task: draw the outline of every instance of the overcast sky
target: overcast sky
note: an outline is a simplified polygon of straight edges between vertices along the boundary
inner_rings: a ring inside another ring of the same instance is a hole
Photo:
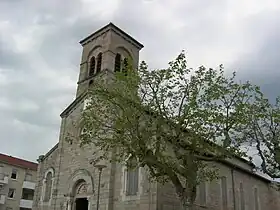
[[[79,70],[80,57],[82,48],[78,43],[81,39],[108,23],[112,22],[130,34],[139,41],[145,45],[140,58],[146,60],[152,68],[163,67],[183,49],[187,51],[190,66],[195,67],[203,64],[209,67],[215,67],[223,63],[228,71],[236,70],[240,78],[249,79],[262,86],[269,97],[274,97],[279,94],[280,85],[278,81],[280,77],[280,4],[278,0],[179,0],[47,0],[43,1],[33,0],[0,0],[0,152],[35,161],[40,154],[45,154],[51,147],[57,143],[60,124],[60,114],[74,98]]]

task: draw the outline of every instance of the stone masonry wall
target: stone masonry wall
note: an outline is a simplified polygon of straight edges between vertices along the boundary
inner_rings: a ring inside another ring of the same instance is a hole
[[[207,200],[206,205],[199,204],[199,189],[197,192],[197,196],[195,204],[197,210],[209,209],[209,210],[240,210],[240,183],[242,183],[245,197],[245,210],[255,210],[254,188],[256,187],[258,190],[258,194],[259,210],[269,210],[280,209],[280,204],[279,192],[275,191],[271,186],[268,180],[262,179],[244,172],[238,169],[235,169],[226,165],[217,163],[217,165],[220,170],[220,175],[225,176],[227,181],[227,185],[228,207],[225,209],[223,209],[222,203],[221,186],[221,179],[214,180],[210,183],[206,183],[206,190]],[[158,210],[172,210],[179,209],[179,201],[176,195],[174,188],[171,183],[163,185],[158,185],[158,204]],[[234,191],[235,196],[233,196],[233,182],[234,184]]]
[[[83,104],[82,102],[76,106],[76,107],[65,119],[65,131],[60,143],[60,154],[61,156],[59,172],[59,179],[56,184],[57,192],[57,199],[55,208],[58,209],[62,205],[64,205],[67,196],[72,192],[72,188],[75,183],[72,183],[72,179],[74,178],[75,174],[83,174],[85,170],[89,175],[90,179],[92,179],[92,187],[94,191],[97,191],[96,187],[98,182],[98,171],[90,163],[91,159],[94,158],[93,154],[97,149],[90,145],[84,146],[82,149],[79,144],[80,144],[78,137],[80,130],[77,126],[77,122],[79,122],[81,110],[83,109]],[[108,189],[108,185],[110,174],[110,164],[102,173],[100,204],[101,206],[100,210],[101,210],[105,207],[107,202],[106,198],[107,198],[109,193]],[[91,208],[94,209],[96,202],[96,193],[88,192],[88,199],[90,203]],[[75,140],[71,143],[67,142],[66,139],[69,134],[76,136]]]
[[[44,176],[46,171],[51,168],[55,169],[57,164],[59,153],[57,148],[53,151],[47,156],[45,157],[44,161],[39,163],[37,174],[37,182],[35,188],[34,200],[33,205],[33,210],[48,210],[50,209],[50,205],[46,203],[42,203],[41,198],[43,196],[42,193],[42,189]]]

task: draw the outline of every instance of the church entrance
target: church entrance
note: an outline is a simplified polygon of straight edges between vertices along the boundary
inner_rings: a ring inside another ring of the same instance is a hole
[[[75,205],[76,206],[75,210],[88,210],[88,202],[87,198],[78,198],[74,201],[76,202]]]
[[[74,187],[74,202],[75,200],[74,207],[73,206],[72,210],[90,210],[89,207],[89,201],[88,186],[85,180],[82,179],[77,181]]]

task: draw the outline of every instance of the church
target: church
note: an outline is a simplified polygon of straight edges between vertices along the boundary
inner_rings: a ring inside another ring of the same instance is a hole
[[[38,160],[37,182],[34,195],[33,210],[141,210],[180,210],[180,203],[171,184],[164,184],[149,182],[147,172],[142,167],[130,172],[122,165],[114,163],[104,163],[98,166],[91,164],[93,155],[97,150],[88,146],[81,148],[77,142],[70,142],[66,139],[69,132],[78,137],[80,129],[74,125],[80,118],[85,105],[85,98],[88,88],[100,77],[116,71],[120,64],[120,60],[130,57],[137,68],[139,60],[139,53],[143,45],[114,24],[110,23],[80,41],[82,51],[79,76],[77,84],[76,98],[61,114],[61,122],[59,140],[57,144],[49,151],[45,155],[41,155]],[[253,165],[241,158],[235,158],[217,163],[220,169],[221,178],[208,183],[199,184],[195,204],[196,210],[275,210],[280,209],[280,193],[276,190],[277,184],[255,173]]]

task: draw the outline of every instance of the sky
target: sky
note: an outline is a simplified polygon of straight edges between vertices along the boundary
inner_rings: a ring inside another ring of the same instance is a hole
[[[239,78],[243,80],[249,80],[261,86],[268,97],[274,98],[279,94],[280,86],[280,61],[279,57],[280,41],[280,2],[276,0],[213,0],[209,1],[201,0],[85,0],[50,0],[46,1],[30,0],[0,0],[0,152],[33,161],[37,159],[39,155],[44,154],[58,142],[60,123],[60,113],[74,100],[79,70],[82,48],[78,42],[85,37],[101,27],[111,22],[118,26],[131,35],[145,46],[140,52],[140,60],[146,60],[152,69],[166,67],[168,62],[176,57],[183,50],[187,51],[189,65],[194,68],[203,65],[207,67],[216,67],[223,63],[227,71],[236,71]]]

